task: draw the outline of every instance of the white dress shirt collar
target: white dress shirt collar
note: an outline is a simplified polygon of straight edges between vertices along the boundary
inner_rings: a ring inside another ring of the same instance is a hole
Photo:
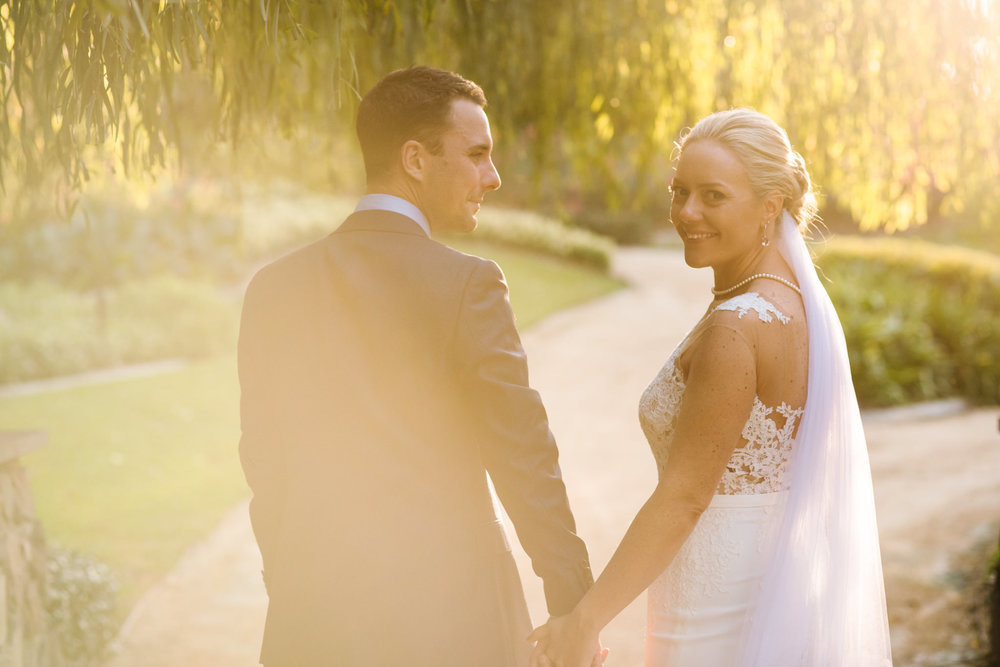
[[[430,227],[426,217],[418,207],[408,200],[392,195],[377,193],[375,194],[367,194],[361,197],[354,211],[379,210],[394,212],[406,216],[418,224],[423,231],[430,237]]]

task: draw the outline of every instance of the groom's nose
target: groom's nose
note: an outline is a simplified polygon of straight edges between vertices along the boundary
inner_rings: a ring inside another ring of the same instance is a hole
[[[491,158],[489,159],[485,174],[483,176],[483,188],[488,191],[500,189],[501,181],[499,174]]]

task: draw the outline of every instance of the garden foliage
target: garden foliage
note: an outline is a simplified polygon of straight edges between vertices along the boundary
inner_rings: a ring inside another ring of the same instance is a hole
[[[101,664],[101,659],[118,629],[114,616],[118,586],[116,581],[108,567],[92,557],[64,549],[50,547],[48,566],[49,581],[47,595],[47,614],[49,627],[56,637],[65,667],[90,667]]]
[[[238,307],[234,296],[228,296],[211,284],[159,277],[106,288],[99,291],[81,292],[50,282],[36,282],[22,285],[0,282],[0,354],[4,361],[0,366],[0,384],[72,374],[125,364],[180,357],[201,357],[231,349],[235,339]]]
[[[51,218],[0,225],[0,281],[28,280],[40,277],[80,290],[93,290],[121,284],[131,280],[166,274],[188,278],[234,278],[243,270],[244,241],[236,188],[223,181],[192,181],[164,185],[147,193],[138,186],[119,181],[106,183],[90,189],[75,214],[67,220]]]
[[[0,227],[0,359],[0,385],[127,364],[173,358],[202,358],[234,347],[242,284],[262,262],[292,248],[320,238],[334,230],[353,209],[354,199],[321,194],[240,188],[243,211],[227,199],[228,189],[205,185],[164,189],[138,204],[126,194],[110,192],[91,198],[69,222],[58,220],[22,228]],[[606,238],[530,212],[492,208],[480,214],[480,227],[471,238],[532,250],[602,270],[608,269],[614,244]]]
[[[515,247],[532,250],[556,257],[582,263],[604,271],[609,268],[615,243],[608,238],[586,230],[563,225],[552,219],[527,211],[495,208],[479,213],[479,224],[472,237]]]
[[[981,251],[908,239],[860,237],[837,237],[819,248],[817,260],[845,330],[856,391],[861,402],[868,405],[888,405],[956,396],[981,404],[1000,404],[1000,257]]]

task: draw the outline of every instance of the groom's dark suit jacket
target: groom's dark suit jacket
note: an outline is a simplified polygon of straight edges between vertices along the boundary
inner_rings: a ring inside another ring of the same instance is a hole
[[[355,212],[333,234],[260,270],[246,292],[239,344],[242,433],[239,452],[252,493],[251,518],[261,552],[270,602],[261,656],[264,665],[505,666],[516,664],[530,627],[517,573],[488,489],[487,470],[544,587],[550,614],[568,613],[592,582],[585,546],[577,536],[557,463],[557,451],[539,395],[528,386],[526,361],[514,323],[503,275],[493,262],[458,252],[428,238],[414,221],[393,212]]]

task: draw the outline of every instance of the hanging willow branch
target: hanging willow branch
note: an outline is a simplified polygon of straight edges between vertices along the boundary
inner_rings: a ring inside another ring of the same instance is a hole
[[[375,38],[389,41],[403,30],[400,7],[391,0],[85,0],[0,0],[0,188],[6,189],[13,178],[23,191],[55,177],[67,192],[79,188],[87,178],[90,148],[110,149],[117,167],[127,172],[146,171],[164,163],[168,150],[176,150],[183,161],[187,148],[199,141],[225,139],[236,142],[248,127],[259,121],[287,128],[305,123],[326,124],[342,110],[348,113],[359,88],[356,48]],[[431,0],[401,4],[418,7],[426,16],[433,16]]]

